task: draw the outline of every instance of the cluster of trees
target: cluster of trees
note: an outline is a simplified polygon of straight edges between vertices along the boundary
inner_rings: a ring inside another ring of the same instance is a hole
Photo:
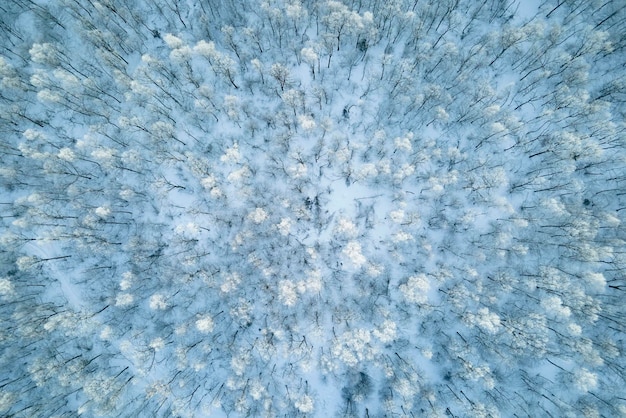
[[[626,416],[626,400],[619,389],[626,384],[624,291],[626,190],[625,53],[626,10],[617,2],[547,1],[533,9],[518,1],[274,0],[251,2],[118,1],[34,0],[1,4],[0,79],[0,214],[0,414],[8,416],[138,416],[195,416],[212,413],[230,416]]]

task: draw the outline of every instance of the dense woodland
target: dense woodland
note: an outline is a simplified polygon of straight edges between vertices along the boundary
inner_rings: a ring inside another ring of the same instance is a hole
[[[626,228],[626,6],[622,0],[325,0],[153,0],[8,0],[0,5],[0,415],[7,417],[304,417],[626,417]]]

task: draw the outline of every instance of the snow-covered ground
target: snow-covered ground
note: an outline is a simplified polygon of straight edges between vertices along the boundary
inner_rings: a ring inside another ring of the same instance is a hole
[[[435,417],[625,417],[624,304],[626,176],[624,39],[626,10],[619,2],[507,1],[345,1],[281,0],[221,2],[165,1],[54,1],[2,5],[1,91],[0,244],[0,415],[15,417],[121,416],[126,417],[282,416]]]

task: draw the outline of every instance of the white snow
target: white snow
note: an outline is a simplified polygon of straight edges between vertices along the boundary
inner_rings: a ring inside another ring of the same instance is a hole
[[[623,274],[625,195],[623,117],[624,10],[616,2],[510,1],[506,2],[320,1],[281,0],[211,4],[196,2],[61,2],[54,0],[25,6],[15,1],[2,9],[10,25],[0,42],[0,109],[3,160],[0,169],[0,306],[1,369],[0,416],[200,416],[625,416],[626,404],[619,390],[624,379]]]

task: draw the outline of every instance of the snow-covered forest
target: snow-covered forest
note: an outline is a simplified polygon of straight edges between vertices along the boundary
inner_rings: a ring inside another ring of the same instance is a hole
[[[2,417],[626,417],[626,120],[626,5],[623,0],[10,0],[0,2],[0,411]]]

